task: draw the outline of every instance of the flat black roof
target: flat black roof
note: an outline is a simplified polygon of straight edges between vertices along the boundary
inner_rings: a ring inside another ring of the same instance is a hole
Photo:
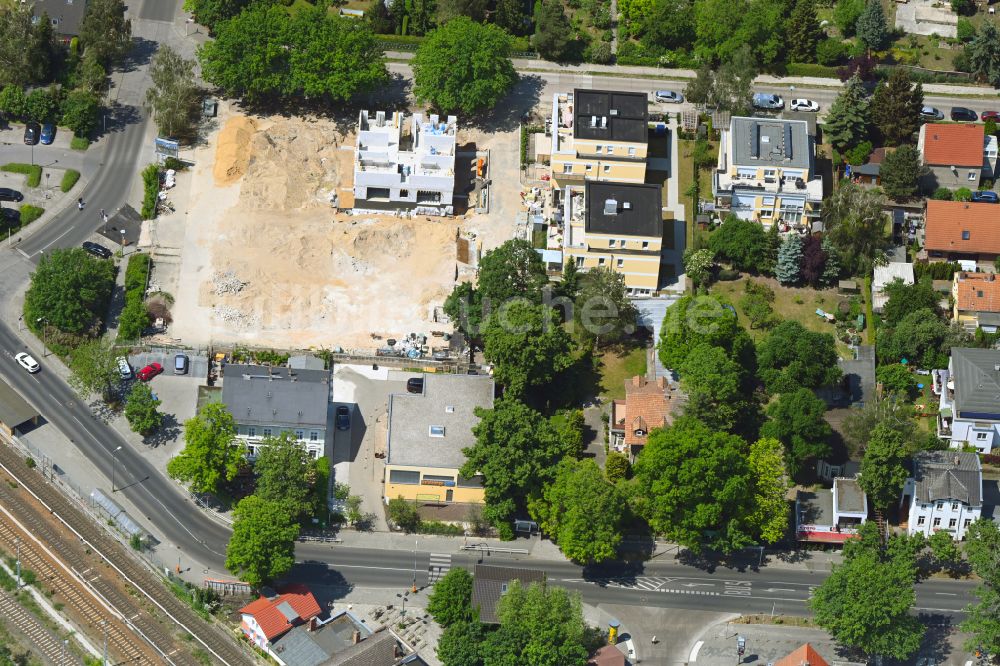
[[[643,93],[574,89],[574,137],[586,139],[606,139],[618,141],[638,142],[645,141],[647,137],[648,107],[647,95]]]
[[[663,227],[661,196],[661,186],[654,184],[631,184],[597,181],[588,181],[585,187],[586,231],[594,233],[662,237]]]

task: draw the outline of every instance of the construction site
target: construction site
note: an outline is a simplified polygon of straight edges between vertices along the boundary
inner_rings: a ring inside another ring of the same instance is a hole
[[[172,295],[171,323],[164,336],[191,344],[240,344],[292,349],[366,350],[378,345],[372,340],[451,328],[440,319],[440,307],[457,282],[471,278],[480,251],[489,249],[512,237],[514,220],[497,217],[506,202],[497,202],[490,212],[462,205],[455,216],[400,215],[369,210],[351,210],[354,183],[355,135],[343,135],[332,120],[280,117],[252,118],[221,108],[218,128],[186,157],[194,166],[177,174],[177,186],[169,192],[173,210],[151,222],[144,238],[155,261],[150,289]],[[509,160],[516,174],[517,143],[509,140],[502,162]],[[476,170],[475,151],[470,159],[456,161],[455,172]],[[456,201],[461,187],[471,190],[469,174],[456,174]],[[474,145],[478,137],[461,137]]]

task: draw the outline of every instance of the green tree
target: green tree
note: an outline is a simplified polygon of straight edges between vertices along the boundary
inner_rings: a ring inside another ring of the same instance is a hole
[[[90,339],[75,347],[70,354],[68,366],[71,372],[68,382],[72,388],[85,397],[98,392],[106,401],[112,398],[114,387],[120,379],[116,361],[118,354],[109,338],[104,337]]]
[[[437,0],[437,11],[436,13],[438,25],[442,26],[454,19],[462,17],[468,17],[472,22],[481,23],[485,16],[487,5],[486,0]]]
[[[542,290],[548,281],[544,264],[539,255],[527,240],[514,239],[505,242],[496,248],[485,253],[480,262],[478,281],[478,289],[484,302],[483,308],[496,309],[508,300],[520,297],[536,303],[541,303]]]
[[[706,104],[713,101],[714,89],[714,80],[715,76],[714,69],[708,62],[704,62],[696,71],[696,76],[688,81],[684,90],[684,96],[690,102],[696,104]]]
[[[96,128],[99,109],[99,100],[94,93],[83,89],[79,89],[70,92],[63,103],[62,108],[62,124],[71,129],[77,137],[89,137]]]
[[[729,111],[734,114],[749,114],[752,110],[752,98],[754,81],[760,70],[760,64],[755,53],[748,43],[744,43],[731,56],[719,66],[715,77],[712,101],[721,109]]]
[[[312,471],[312,462],[308,452],[290,432],[283,432],[276,436],[266,437],[256,447],[256,458],[254,462],[255,494],[265,500],[282,504],[293,518],[298,518],[308,513],[310,506],[310,478]]]
[[[887,425],[879,424],[872,431],[860,467],[858,481],[876,510],[883,510],[898,502],[905,482],[909,475],[907,464],[909,459],[906,444],[900,432]]]
[[[914,312],[922,310],[929,310],[937,312],[938,304],[940,300],[939,295],[934,291],[930,278],[924,278],[912,284],[908,284],[901,279],[897,278],[885,285],[883,289],[888,298],[883,308],[882,321],[889,327],[894,327],[906,316]]]
[[[513,35],[521,35],[525,33],[526,29],[530,24],[527,16],[524,11],[524,3],[520,0],[497,0],[496,13],[494,17],[494,21],[497,25]]]
[[[512,398],[505,397],[495,402],[492,410],[477,409],[476,414],[481,420],[472,428],[477,441],[473,447],[463,449],[466,460],[459,473],[464,477],[471,478],[479,474],[483,475],[486,506],[482,514],[504,534],[512,529],[508,522],[519,507],[524,507],[526,498],[539,493],[544,485],[553,478],[556,465],[563,457],[574,454],[573,443],[568,444],[560,439],[558,429],[540,413]]]
[[[762,438],[751,445],[747,461],[749,475],[754,484],[754,494],[747,519],[749,525],[758,539],[766,543],[776,543],[786,535],[789,524],[789,504],[786,496],[790,485],[785,460],[785,451],[781,442],[773,438]]]
[[[768,420],[761,429],[761,436],[780,440],[785,447],[789,467],[792,473],[796,474],[806,468],[808,463],[829,455],[831,450],[828,441],[832,433],[831,427],[824,419],[826,408],[824,401],[816,396],[810,389],[801,388],[790,392],[780,394],[777,401],[771,403],[766,409]]]
[[[535,17],[535,33],[531,43],[542,57],[549,60],[561,60],[564,56],[573,36],[571,25],[563,9],[562,3],[555,0],[540,0]]]
[[[942,569],[953,572],[957,570],[962,561],[962,553],[960,547],[950,532],[943,530],[939,530],[930,535],[927,541],[936,564]]]
[[[638,19],[643,41],[667,50],[689,48],[695,39],[695,30],[694,3],[689,0],[652,0]]]
[[[488,362],[494,364],[494,376],[512,395],[521,395],[528,387],[549,384],[556,374],[572,365],[572,342],[567,332],[557,321],[553,310],[545,306],[532,304],[522,299],[507,302],[492,315],[483,330],[484,356]]]
[[[985,519],[980,519],[972,523],[966,533],[965,551],[973,570],[983,582],[974,590],[979,602],[968,605],[966,609],[966,619],[961,625],[961,630],[972,634],[966,644],[967,649],[982,649],[993,655],[1000,654],[1000,615],[997,611],[1000,606],[1000,558],[996,557],[1000,549],[1000,529],[995,522]]]
[[[185,447],[178,455],[170,460],[167,467],[168,475],[182,482],[189,483],[192,491],[198,493],[217,493],[224,480],[232,480],[237,474],[246,454],[246,447],[236,437],[236,426],[232,415],[223,403],[211,402],[204,406],[199,413],[184,423]]]
[[[830,286],[837,284],[841,273],[841,266],[839,253],[833,243],[828,237],[823,237],[821,244],[821,248],[827,257],[821,278],[821,283],[825,285]]]
[[[42,15],[33,27],[30,41],[27,50],[30,55],[30,61],[32,65],[32,77],[35,82],[42,83],[49,83],[54,77],[55,69],[58,64],[59,56],[58,48],[51,20],[47,12],[43,11]]]
[[[721,347],[746,370],[752,373],[752,342],[740,325],[734,312],[726,307],[715,297],[685,295],[667,309],[661,329],[658,351],[661,360],[666,368],[679,369],[685,362],[692,349],[702,343]]]
[[[580,284],[582,276],[578,269],[577,264],[574,260],[570,259],[566,261],[563,269],[561,282],[556,286],[557,294],[571,301],[575,301],[580,289]]]
[[[713,250],[705,248],[696,250],[692,248],[689,248],[684,251],[683,258],[683,264],[685,273],[692,281],[696,287],[703,285],[708,281],[715,263]]]
[[[131,46],[131,21],[125,18],[125,5],[123,0],[91,0],[87,3],[83,20],[80,27],[79,38],[85,50],[93,50],[106,70],[123,61]]]
[[[128,394],[124,414],[133,432],[146,436],[160,427],[163,421],[163,414],[159,412],[157,408],[162,402],[154,396],[148,384],[139,382],[134,384]]]
[[[509,35],[496,26],[476,23],[466,17],[458,17],[430,33],[418,49],[413,61],[414,79],[414,93],[418,100],[429,103],[443,112],[458,111],[467,114],[493,107],[506,95],[517,79],[510,57],[512,45]]]
[[[416,507],[413,503],[400,496],[389,500],[386,511],[388,520],[407,533],[414,533],[419,530],[422,520]]]
[[[581,287],[574,309],[574,333],[582,339],[598,347],[619,342],[635,330],[638,311],[629,297],[624,275],[609,267],[598,267],[583,274],[580,280]]]
[[[57,90],[37,89],[30,92],[25,99],[25,115],[27,119],[42,123],[55,121],[59,110],[59,100]]]
[[[753,543],[753,529],[746,517],[751,511],[749,505],[754,485],[745,464],[746,444],[741,438],[713,429],[694,418],[682,415],[670,427],[652,430],[642,453],[637,459],[634,472],[639,495],[638,508],[655,532],[696,552],[706,548],[732,553]]]
[[[790,16],[788,27],[788,36],[789,54],[793,62],[811,63],[816,61],[817,46],[824,35],[818,20],[814,0],[797,0]]]
[[[950,4],[953,11],[960,16],[967,16],[975,14],[976,10],[976,5],[974,0],[951,0]]]
[[[0,14],[0,84],[12,86],[21,89],[31,81],[34,70],[31,50],[25,46],[33,42],[35,34],[31,6],[25,3],[8,3]]]
[[[136,293],[127,297],[125,306],[120,315],[118,325],[118,339],[124,341],[137,341],[150,323],[150,318],[145,304],[140,294]]]
[[[823,125],[823,136],[838,150],[843,153],[858,145],[868,137],[868,95],[864,83],[856,73],[849,79],[837,96],[826,115],[826,121]]]
[[[608,453],[605,463],[605,475],[610,482],[615,483],[628,479],[631,475],[631,464],[627,456],[611,449]]]
[[[553,481],[544,488],[540,497],[528,502],[530,514],[570,560],[582,563],[597,563],[614,558],[621,539],[621,529],[625,504],[616,487],[607,480],[596,463],[591,459],[580,461],[566,458],[557,467]]]
[[[1000,86],[1000,33],[993,22],[985,21],[976,35],[965,49],[970,71],[978,80],[985,81],[996,87]]]
[[[768,240],[765,230],[759,222],[741,219],[735,215],[729,214],[722,224],[709,238],[708,246],[714,253],[716,257],[727,259],[736,270],[755,272],[759,272],[766,263]]]
[[[482,651],[482,645],[485,638],[485,632],[482,624],[477,621],[467,621],[453,624],[445,628],[438,642],[436,653],[444,666],[482,666],[483,662]]]
[[[865,403],[860,409],[852,410],[844,422],[843,434],[849,446],[852,456],[856,457],[865,450],[876,426],[881,424],[898,431],[905,440],[912,440],[916,427],[912,405],[905,403],[903,397],[893,393],[887,393]]]
[[[917,386],[917,381],[914,375],[908,367],[901,364],[896,363],[878,367],[876,371],[876,378],[879,383],[883,385],[885,389],[899,396],[911,399],[916,396]]]
[[[184,5],[185,11],[191,12],[199,23],[213,30],[220,23],[237,15],[246,7],[251,4],[252,0],[185,0]]]
[[[889,197],[898,200],[907,200],[917,194],[922,167],[920,154],[913,145],[901,145],[895,151],[887,152],[883,160],[880,170],[880,179],[882,188]]]
[[[870,656],[880,655],[904,661],[916,652],[923,637],[924,627],[910,612],[915,602],[916,563],[913,555],[900,548],[880,548],[877,524],[870,522],[861,527],[862,538],[845,543],[843,563],[834,566],[831,574],[815,591],[809,603],[818,624],[831,633],[838,643],[861,650]],[[900,538],[891,536],[890,543]]]
[[[781,393],[793,391],[799,388],[816,388],[832,385],[841,379],[841,373],[837,364],[838,357],[833,337],[829,334],[809,331],[798,321],[790,320],[777,325],[757,347],[758,374],[769,393]]]
[[[742,368],[721,348],[704,342],[695,346],[677,369],[682,389],[689,397],[684,413],[692,416],[713,428],[731,432],[741,418],[746,418],[748,406],[742,390]]]
[[[471,603],[473,578],[471,574],[463,568],[457,567],[451,569],[433,585],[433,589],[428,599],[427,610],[439,625],[446,628],[454,624],[470,622],[473,618],[473,611]]]
[[[802,238],[796,234],[791,234],[786,237],[779,249],[777,262],[775,266],[775,277],[783,285],[797,284],[801,279],[801,267],[803,251],[803,245]]]
[[[23,88],[18,85],[10,84],[6,84],[0,92],[0,111],[14,117],[22,117],[25,113],[25,106],[26,98]],[[4,14],[0,14],[0,21],[2,21]],[[3,40],[0,40],[1,45]]]
[[[501,597],[497,607],[497,616],[500,622],[500,628],[486,637],[483,652],[484,666],[504,666],[512,664],[531,664],[535,666],[585,666],[590,649],[587,627],[583,619],[581,602],[578,595],[556,586],[550,587],[536,582],[525,588],[515,581]]]
[[[153,57],[148,70],[153,84],[147,89],[145,101],[148,108],[152,109],[160,136],[167,137],[188,136],[192,133],[198,110],[199,90],[194,78],[195,61],[185,59],[168,45],[161,45]]]
[[[105,69],[98,60],[96,54],[92,52],[85,53],[78,67],[78,89],[91,94],[96,95],[103,93],[107,86],[107,73]],[[63,111],[65,115],[66,103],[64,100]]]
[[[879,83],[873,94],[870,106],[870,114],[882,137],[886,146],[899,146],[903,144],[912,143],[921,123],[920,112],[923,106],[923,92],[921,84],[912,84],[908,72],[902,68],[895,68],[891,72],[887,80]],[[880,2],[874,1],[868,5],[881,7]]]
[[[970,338],[957,327],[952,328],[933,311],[928,309],[922,309],[908,314],[894,327],[880,335],[877,351],[881,363],[899,362],[906,358],[909,365],[926,369],[947,367],[950,348],[969,342]]]
[[[452,292],[447,298],[443,307],[445,313],[458,329],[471,338],[478,339],[481,333],[481,329],[484,312],[480,292],[469,282],[462,282],[454,287]]]
[[[233,533],[226,549],[226,568],[241,580],[256,588],[284,575],[295,564],[294,551],[299,532],[299,526],[281,503],[266,500],[255,495],[250,495],[239,501],[234,510]]]
[[[885,196],[877,190],[869,190],[850,182],[842,182],[823,203],[823,220],[827,231],[826,235],[837,249],[844,267],[849,275],[869,275],[874,265],[883,261],[890,241],[886,228],[886,216],[884,210]]]
[[[888,47],[892,36],[880,0],[868,0],[864,10],[857,20],[855,26],[858,38],[869,50],[880,51]]]
[[[24,309],[24,320],[28,327],[37,334],[47,325],[64,332],[79,335],[91,330],[99,330],[100,318],[105,312],[114,284],[116,268],[112,262],[96,259],[80,248],[67,249],[56,249],[44,254],[33,274],[25,296]]]

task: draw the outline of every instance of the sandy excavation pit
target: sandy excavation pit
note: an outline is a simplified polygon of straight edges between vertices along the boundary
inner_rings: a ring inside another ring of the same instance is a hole
[[[224,121],[221,132],[196,153],[183,255],[170,335],[192,343],[236,342],[280,348],[341,347],[348,349],[371,349],[373,333],[399,337],[404,333],[442,328],[430,320],[435,305],[440,305],[452,288],[457,258],[457,224],[455,220],[337,215],[330,203],[331,194],[350,188],[352,148],[344,149],[332,122],[279,118],[259,120],[233,116]]]

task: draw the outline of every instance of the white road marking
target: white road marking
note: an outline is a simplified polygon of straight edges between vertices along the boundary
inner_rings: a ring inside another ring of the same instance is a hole
[[[697,658],[699,652],[705,641],[697,641],[693,647],[690,653],[689,658],[689,662],[696,662]]]

